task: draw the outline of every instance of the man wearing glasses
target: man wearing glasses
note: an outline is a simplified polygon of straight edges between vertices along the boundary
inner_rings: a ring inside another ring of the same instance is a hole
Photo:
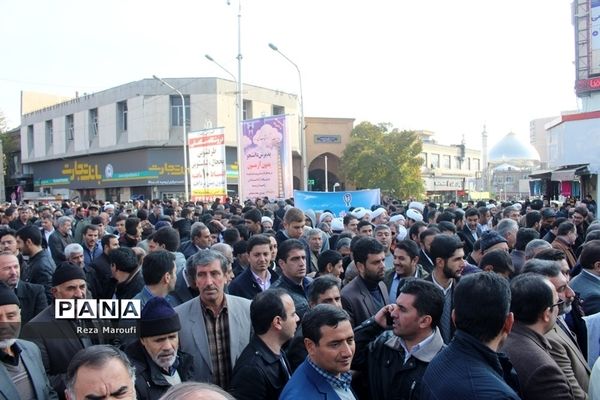
[[[550,354],[551,347],[544,335],[554,327],[559,312],[565,301],[560,299],[556,290],[548,278],[532,273],[525,273],[514,278],[511,283],[511,310],[514,315],[515,323],[501,350],[508,355],[517,373],[522,399],[574,399],[573,389],[566,375]]]

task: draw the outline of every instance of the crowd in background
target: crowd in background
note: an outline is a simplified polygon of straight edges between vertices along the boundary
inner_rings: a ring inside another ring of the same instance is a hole
[[[242,203],[228,198],[208,203],[161,200],[112,203],[103,201],[7,204],[0,208],[0,371],[0,398],[111,398],[167,399],[190,395],[242,399],[313,398],[342,399],[555,399],[600,399],[600,364],[594,363],[600,351],[600,232],[595,201],[588,195],[582,202],[571,197],[562,203],[534,199],[520,202],[475,201],[440,203],[383,199],[381,204],[352,207],[343,215],[294,207],[293,199],[272,201],[263,197]],[[142,311],[140,320],[56,320],[53,303],[58,299],[140,299]]]

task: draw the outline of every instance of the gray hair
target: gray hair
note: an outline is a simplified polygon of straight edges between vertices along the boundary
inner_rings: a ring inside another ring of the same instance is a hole
[[[308,240],[310,238],[314,236],[321,236],[321,230],[316,228],[306,229],[303,235],[304,238]]]
[[[186,265],[186,272],[188,277],[193,278],[196,276],[198,266],[205,266],[211,264],[213,261],[218,260],[220,261],[222,271],[224,274],[227,273],[228,265],[229,262],[223,254],[213,249],[201,249],[195,254],[188,258]]]
[[[192,397],[192,395],[198,395],[212,393],[221,395],[226,400],[235,400],[235,398],[218,386],[208,383],[193,382],[185,382],[172,386],[163,396],[158,399],[161,400],[182,400],[202,398],[203,397]]]
[[[496,228],[497,232],[503,237],[505,238],[507,234],[508,233],[512,232],[516,233],[518,230],[518,226],[517,222],[512,219],[508,218],[507,218],[500,220]]]
[[[208,227],[204,224],[201,222],[195,222],[191,227],[191,236],[189,237],[193,238],[199,236],[204,229],[208,230]]]
[[[532,259],[538,251],[545,249],[552,248],[551,244],[546,241],[542,239],[533,239],[526,245],[525,250],[525,257],[528,261],[528,259]]]
[[[67,221],[68,222],[72,222],[72,218],[69,216],[62,216],[57,219],[57,226],[61,227],[65,225]]]
[[[339,251],[341,248],[346,247],[350,248],[351,243],[351,239],[349,238],[342,238],[337,241],[335,246],[335,250]]]
[[[76,399],[74,390],[78,370],[82,367],[89,367],[93,369],[99,369],[105,366],[111,359],[116,359],[121,362],[126,369],[132,382],[132,388],[135,394],[135,369],[131,364],[127,356],[124,352],[113,346],[109,345],[93,345],[77,352],[70,362],[66,372],[65,379],[66,389],[72,399]]]
[[[72,243],[67,245],[64,249],[64,254],[67,260],[68,259],[72,256],[70,255],[81,253],[83,254],[84,250],[82,246],[80,244],[76,243]]]
[[[222,254],[227,258],[227,254],[229,254],[232,258],[233,256],[233,248],[229,244],[223,243],[216,243],[210,247],[211,249],[216,251]],[[229,258],[228,260],[230,263]]]
[[[561,266],[560,262],[551,260],[543,260],[534,258],[527,261],[524,265],[521,272],[523,274],[529,272],[545,276],[550,278],[559,276],[561,273]]]

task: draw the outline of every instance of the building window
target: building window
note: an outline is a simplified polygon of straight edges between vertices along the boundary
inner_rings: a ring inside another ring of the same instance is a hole
[[[125,101],[120,101],[122,102],[117,102],[117,126],[118,132],[126,132],[128,128],[128,109],[127,102]]]
[[[45,126],[46,144],[49,146],[53,144],[53,122],[52,120],[48,120],[45,122]]]
[[[183,107],[182,100],[181,96],[170,96],[171,112],[171,126],[183,126]],[[190,112],[190,96],[184,96],[186,119],[186,125],[190,126],[191,117]]]
[[[247,120],[252,119],[253,114],[252,105],[252,101],[250,100],[243,100],[243,120]]]
[[[459,157],[455,157],[455,165],[456,169],[461,170],[462,170],[464,166],[463,159],[464,158]]]
[[[427,167],[428,163],[427,162],[427,153],[421,153],[420,156],[422,159],[422,165],[426,167]]]
[[[285,113],[285,107],[276,105],[273,105],[272,108],[272,115],[284,115]]]
[[[480,171],[480,159],[473,159],[474,166],[476,171]]]
[[[439,168],[440,166],[440,155],[438,154],[431,154],[431,168]]]
[[[97,137],[98,135],[98,110],[99,109],[95,108],[89,110],[89,126],[90,138]]]
[[[471,158],[467,158],[467,170],[471,170]]]
[[[65,127],[67,140],[73,140],[74,138],[74,117],[72,113],[71,115],[67,115],[65,118]]]
[[[509,184],[513,182],[513,177],[511,176],[506,176],[506,183],[510,183]]]
[[[447,169],[451,169],[451,156],[449,155],[443,155],[443,168]]]
[[[32,125],[28,125],[27,128],[27,143],[29,151],[29,154],[33,154],[34,148],[34,126]]]

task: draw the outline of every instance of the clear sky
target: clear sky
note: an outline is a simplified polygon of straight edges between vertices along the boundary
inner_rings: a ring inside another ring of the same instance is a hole
[[[511,130],[528,141],[530,120],[578,108],[574,90],[574,33],[571,21],[570,0],[372,0],[232,0],[229,6],[226,0],[101,0],[1,0],[0,5],[0,35],[3,39],[0,75],[0,107],[12,127],[19,125],[19,97],[21,89],[69,95],[93,92],[156,75],[163,78],[213,76],[228,78],[217,66],[204,58],[207,53],[236,75],[238,1],[242,4],[242,26],[243,82],[298,94],[298,78],[295,68],[267,46],[271,41],[299,66],[302,73],[305,115],[317,117],[350,117],[357,121],[388,122],[401,129],[432,130],[441,143],[458,143],[464,134],[468,147],[480,148],[480,132],[485,123],[492,145]]]

